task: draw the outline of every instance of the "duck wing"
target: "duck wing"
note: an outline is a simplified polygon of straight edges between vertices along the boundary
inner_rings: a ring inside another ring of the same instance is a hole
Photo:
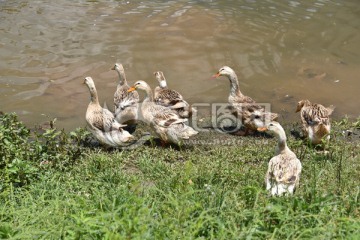
[[[291,184],[293,184],[297,182],[300,175],[301,169],[301,165],[300,160],[298,160],[294,154],[279,154],[271,159],[270,161],[269,168],[272,175],[278,183]]]
[[[143,106],[146,107],[146,112],[149,113],[150,117],[149,122],[152,122],[157,125],[161,127],[168,127],[173,124],[186,122],[188,120],[180,118],[178,114],[169,108],[161,105],[158,105],[154,103],[151,103],[153,104],[146,106],[147,105]]]
[[[154,116],[154,123],[162,127],[168,127],[174,124],[183,123],[187,121],[187,119],[180,118],[177,114],[169,109],[171,111],[168,111],[160,113],[156,113]]]
[[[160,89],[156,94],[155,98],[155,102],[160,105],[168,107],[169,106],[173,106],[180,102],[183,102],[184,100],[181,94],[174,90],[168,89]]]
[[[320,104],[312,104],[311,106],[303,108],[301,115],[302,120],[310,126],[314,126],[322,123],[323,124],[328,124],[329,122],[329,109],[326,108]]]

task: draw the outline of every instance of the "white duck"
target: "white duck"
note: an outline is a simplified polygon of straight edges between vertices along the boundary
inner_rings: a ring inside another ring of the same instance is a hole
[[[250,97],[244,95],[240,90],[239,85],[238,78],[234,70],[227,66],[223,66],[213,77],[225,76],[229,79],[230,83],[230,93],[228,99],[233,111],[233,114],[238,117],[241,122],[245,127],[245,135],[249,132],[256,131],[258,127],[261,127],[267,122],[273,121],[277,119],[278,115],[275,113],[266,112],[263,106],[258,104]]]
[[[196,135],[198,132],[184,123],[188,120],[179,117],[174,111],[169,108],[159,105],[155,103],[152,91],[150,87],[146,82],[142,81],[137,81],[128,91],[142,90],[146,92],[146,97],[141,105],[141,109],[142,115],[144,119],[153,129],[163,142],[168,142],[176,144],[180,144],[184,140],[188,139],[192,136]]]
[[[88,86],[90,93],[91,98],[86,113],[86,119],[89,129],[93,134],[99,141],[101,143],[105,145],[115,147],[128,145],[136,139],[122,128],[126,126],[121,124],[117,122],[112,112],[107,109],[100,106],[98,96],[93,79],[90,77],[86,77],[84,83]]]
[[[119,77],[119,82],[117,86],[117,89],[114,95],[115,117],[118,122],[130,125],[135,124],[138,117],[138,110],[139,96],[137,92],[128,92],[129,87],[127,82],[125,73],[123,65],[117,62],[112,69],[116,71]]]
[[[192,108],[184,99],[182,95],[178,92],[167,87],[167,83],[165,78],[163,72],[159,71],[155,72],[154,73],[154,74],[159,83],[159,87],[158,85],[154,90],[154,97],[155,103],[163,106],[168,107],[176,111],[180,117],[184,118],[188,118],[191,117],[192,113]]]
[[[320,104],[312,103],[308,100],[302,100],[298,102],[296,112],[300,111],[300,115],[301,119],[303,132],[305,136],[309,139],[312,144],[320,144],[323,139],[330,140],[330,133],[331,127],[330,116],[334,110],[333,105],[327,108]]]
[[[268,123],[266,127],[257,129],[260,131],[270,131],[274,133],[278,139],[278,145],[275,152],[276,155],[272,158],[269,163],[268,168],[265,179],[266,189],[270,191],[271,195],[293,194],[296,187],[298,187],[299,183],[302,166],[300,160],[296,157],[295,153],[290,150],[287,146],[286,140],[287,140],[285,132],[281,125],[277,122],[273,121]]]

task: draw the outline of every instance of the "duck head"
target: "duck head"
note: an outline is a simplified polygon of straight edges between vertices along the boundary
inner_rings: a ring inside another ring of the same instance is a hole
[[[124,68],[122,64],[120,63],[115,63],[115,65],[110,69],[112,70],[116,70],[122,72],[124,72]]]
[[[88,87],[90,91],[94,91],[95,89],[95,85],[93,79],[90,77],[85,77],[84,84],[86,84]]]
[[[127,92],[131,92],[137,90],[145,90],[145,91],[151,87],[144,81],[140,80],[140,81],[135,82],[135,84],[127,90],[129,91]]]
[[[275,135],[280,136],[284,136],[285,134],[285,132],[283,128],[279,123],[275,121],[271,121],[263,127],[258,128],[256,129],[260,132],[269,131],[274,133]]]
[[[221,67],[217,73],[212,76],[214,78],[216,78],[220,76],[225,76],[229,77],[230,75],[234,74],[234,70],[231,68],[227,66],[222,66],[224,67]]]
[[[298,112],[304,107],[302,106],[310,105],[310,101],[308,100],[302,100],[298,102],[297,105],[296,112]]]

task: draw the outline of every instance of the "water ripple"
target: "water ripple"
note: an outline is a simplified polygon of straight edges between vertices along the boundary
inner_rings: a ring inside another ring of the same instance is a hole
[[[244,1],[106,1],[25,1],[16,0],[0,2],[1,37],[0,44],[0,84],[6,87],[1,90],[0,102],[4,103],[1,110],[22,109],[26,112],[50,111],[63,116],[72,116],[76,119],[82,118],[83,112],[74,109],[85,109],[89,95],[80,83],[85,74],[93,76],[98,86],[102,98],[111,103],[117,76],[109,68],[117,61],[124,63],[129,79],[146,79],[153,87],[156,83],[152,71],[162,70],[168,77],[172,87],[182,92],[190,101],[201,100],[206,102],[225,101],[228,93],[228,84],[223,78],[210,83],[209,77],[222,65],[230,65],[237,71],[244,92],[261,100],[274,99],[274,104],[281,109],[292,109],[288,102],[282,103],[279,96],[292,94],[295,98],[306,97],[334,104],[338,102],[357,102],[355,89],[360,87],[357,78],[357,67],[360,62],[360,54],[358,46],[360,39],[359,5],[356,0],[342,1],[338,0],[282,1],[267,0],[263,1],[250,0]],[[302,68],[316,74],[326,77],[316,80],[303,73]],[[345,103],[342,112],[353,113],[358,110]],[[59,101],[70,101],[62,110],[58,106]],[[37,109],[40,101],[47,101],[42,110]],[[331,83],[340,78],[335,89]],[[337,88],[348,95],[339,94]]]

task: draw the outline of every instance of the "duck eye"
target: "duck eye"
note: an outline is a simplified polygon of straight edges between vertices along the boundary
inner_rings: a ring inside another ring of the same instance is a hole
[[[260,119],[260,117],[261,116],[257,115],[256,114],[255,119]]]

